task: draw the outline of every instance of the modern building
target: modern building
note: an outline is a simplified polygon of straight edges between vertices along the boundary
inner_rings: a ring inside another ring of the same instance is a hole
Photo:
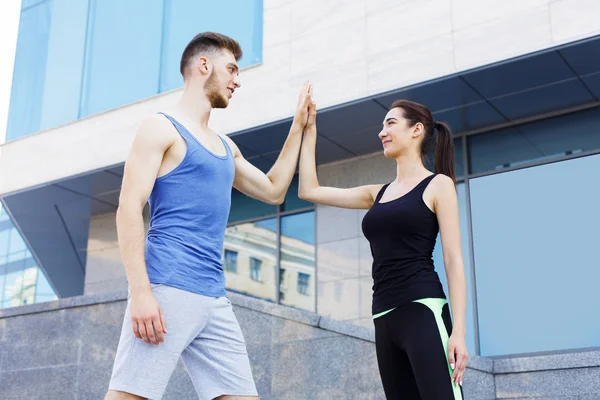
[[[178,0],[23,0],[6,139],[0,159],[0,308],[127,288],[116,236],[115,216],[125,160],[141,118],[171,106],[180,97],[182,82],[177,66],[184,46],[199,31],[213,30],[235,37],[243,46],[241,84],[228,109],[213,112],[212,128],[231,137],[254,165],[266,172],[276,159],[290,126],[298,91],[304,79],[311,79],[319,107],[317,157],[321,184],[345,187],[369,183],[387,183],[395,177],[394,162],[384,158],[378,134],[384,116],[394,99],[412,99],[430,107],[437,120],[447,122],[454,131],[462,242],[468,285],[468,347],[473,356],[506,356],[570,352],[600,347],[600,298],[594,294],[600,281],[600,259],[597,254],[600,220],[600,24],[600,3],[592,0],[424,0],[402,1],[366,0],[249,0],[229,2]],[[263,204],[234,191],[223,260],[229,290],[371,328],[371,254],[361,231],[362,211],[323,207],[298,199],[296,178],[281,206]],[[446,286],[440,242],[433,253],[437,270]]]

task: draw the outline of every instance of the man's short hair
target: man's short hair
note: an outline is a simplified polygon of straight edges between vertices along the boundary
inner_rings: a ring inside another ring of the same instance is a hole
[[[207,54],[212,52],[216,52],[220,50],[227,50],[231,52],[237,61],[242,57],[242,51],[241,47],[237,41],[227,36],[213,32],[204,32],[195,36],[187,45],[182,55],[180,66],[180,71],[183,77],[186,78],[186,70],[193,59],[200,54]]]

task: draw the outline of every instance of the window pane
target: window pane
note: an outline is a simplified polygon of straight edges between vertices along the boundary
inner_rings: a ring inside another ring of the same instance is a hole
[[[568,155],[593,150],[600,149],[600,108],[593,109],[522,125],[515,128],[508,128],[474,136],[468,138],[471,173],[479,173],[487,171],[499,170],[520,165],[528,162],[549,160]]]
[[[10,231],[10,242],[9,251],[7,252],[11,253],[22,252],[26,250],[27,248],[20,234],[16,228],[12,228]],[[18,258],[22,259],[24,256],[22,253]]]
[[[4,266],[0,263],[0,308],[4,308],[4,295],[3,297],[4,290],[4,286],[6,275],[5,277],[6,273]]]
[[[6,274],[5,279],[5,285],[3,303],[3,308],[10,307],[15,307],[21,305],[21,296],[23,284],[23,270],[19,270]]]
[[[236,251],[226,250],[224,252],[224,270],[229,272],[236,273],[237,273],[237,257],[238,253]]]
[[[262,260],[257,259],[253,257],[250,257],[250,276],[252,280],[257,281],[261,281],[261,274]]]
[[[43,93],[48,45],[48,38],[50,30],[51,10],[51,2],[47,2],[26,10],[21,13],[19,28],[9,111],[6,139],[9,140],[21,137],[39,130],[42,110]]]
[[[22,292],[21,299],[21,304],[24,305],[29,304],[33,304],[35,299],[35,286],[37,277],[38,267],[32,267],[34,268],[29,268],[24,271]]]
[[[476,355],[474,323],[472,289],[473,280],[471,270],[470,257],[469,234],[467,218],[466,193],[465,184],[461,183],[457,185],[457,192],[459,204],[459,216],[461,235],[462,252],[467,286],[466,340],[469,354]],[[438,235],[433,254],[435,268],[439,276],[448,300],[450,299],[447,280],[443,258],[441,237]]]
[[[277,212],[277,207],[249,197],[233,188],[232,192],[231,205],[228,223],[232,223],[261,217],[271,215],[275,215]]]
[[[37,274],[37,280],[35,294],[35,302],[37,303],[56,300],[57,298],[44,273],[40,268]]]
[[[295,175],[286,194],[284,201],[281,207],[281,211],[290,211],[305,208],[312,207],[313,203],[298,198],[298,175]]]
[[[455,173],[456,177],[464,177],[465,171],[463,159],[464,155],[462,142],[462,138],[454,138],[453,142],[455,153]]]
[[[22,12],[21,17],[17,47],[7,136],[7,140],[14,139],[44,129],[72,121],[78,118],[85,35],[88,10],[88,1],[53,0],[40,3]]]
[[[266,220],[227,227],[224,244],[225,252],[236,253],[236,273],[225,270],[227,289],[271,301],[276,301],[276,287],[277,237],[277,220],[273,218]],[[252,279],[251,271],[252,259],[257,260],[253,263],[260,262],[260,280]]]
[[[600,223],[600,209],[588,200],[600,198],[600,187],[590,182],[597,182],[597,173],[600,169],[600,155],[582,158],[473,179],[470,185],[481,348],[482,355],[487,356],[581,348],[600,346],[600,319],[596,317],[600,308],[600,297],[595,295],[600,277],[598,255],[592,250],[598,247],[598,227]]]
[[[183,81],[180,72],[180,59],[186,45],[199,33],[205,31],[213,31],[228,35],[239,42],[244,54],[239,63],[240,67],[244,67],[262,62],[262,19],[263,15],[262,0],[249,0],[232,2],[165,0],[165,24],[163,38],[162,70],[160,91],[164,91],[182,87]],[[190,18],[190,16],[205,16],[199,22],[198,18]],[[231,12],[233,7],[236,12]]]
[[[0,230],[0,255],[3,256],[7,254],[8,253],[9,239],[11,229],[2,229],[4,230]]]
[[[91,0],[93,22],[88,28],[88,47],[86,52],[84,94],[82,104],[82,115],[91,115],[151,96],[158,92],[163,2],[162,0]],[[184,19],[197,23],[197,19],[193,18]],[[191,2],[181,2],[187,5]]]
[[[280,290],[280,300],[281,304],[295,307],[315,312],[315,213],[312,211],[304,213],[281,217],[281,232],[280,277],[281,281]]]

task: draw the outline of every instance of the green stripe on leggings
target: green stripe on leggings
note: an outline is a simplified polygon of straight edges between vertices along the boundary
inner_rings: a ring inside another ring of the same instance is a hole
[[[434,314],[440,335],[442,341],[447,362],[450,376],[451,377],[453,373],[448,361],[448,344],[449,338],[442,316],[443,307],[447,304],[447,300],[439,298],[427,298],[423,299],[413,301],[423,304],[428,307]],[[455,400],[463,400],[462,393],[458,384],[452,384]]]

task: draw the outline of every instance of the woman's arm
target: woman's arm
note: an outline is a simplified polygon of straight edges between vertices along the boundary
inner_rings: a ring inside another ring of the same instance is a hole
[[[448,342],[449,361],[454,370],[452,380],[461,385],[468,356],[465,339],[466,331],[466,284],[461,244],[458,203],[455,185],[451,178],[440,174],[435,180],[435,201],[434,205],[439,224],[442,243],[444,263],[448,282],[449,293],[453,322],[452,334]]]
[[[319,185],[316,169],[316,161],[315,152],[317,135],[316,124],[316,105],[313,100],[309,107],[309,116],[305,131],[301,149],[299,171],[299,189],[298,196],[302,199],[315,203],[343,208],[360,209],[368,209],[373,205],[374,200],[382,185],[367,185],[350,188],[345,188],[324,187]]]

